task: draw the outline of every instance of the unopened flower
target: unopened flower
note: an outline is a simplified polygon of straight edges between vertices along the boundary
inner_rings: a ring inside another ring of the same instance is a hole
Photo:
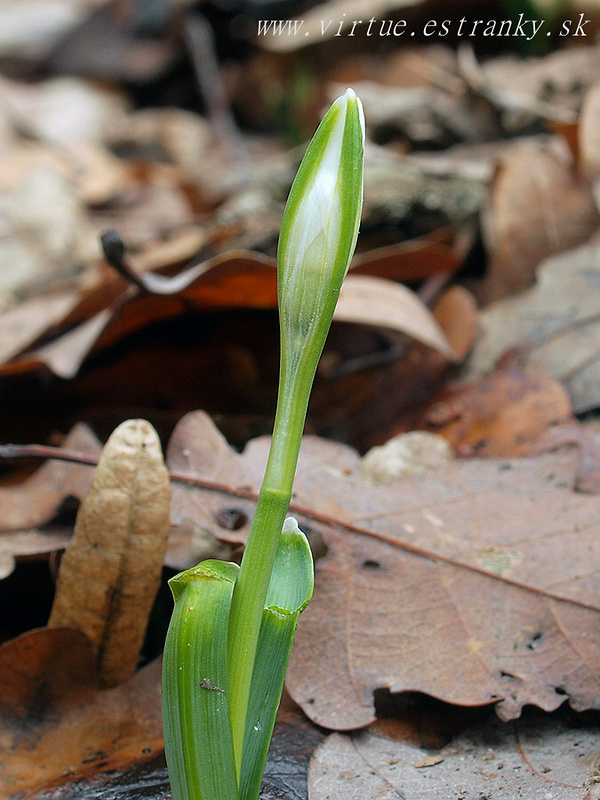
[[[283,219],[278,250],[279,302],[283,356],[293,365],[297,366],[302,356],[318,361],[331,321],[340,289],[355,249],[362,207],[363,187],[364,117],[361,102],[351,88],[335,101],[322,121],[307,150],[291,189]]]

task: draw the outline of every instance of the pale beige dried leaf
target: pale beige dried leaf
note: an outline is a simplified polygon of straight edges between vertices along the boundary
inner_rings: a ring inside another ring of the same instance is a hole
[[[0,3],[0,53],[3,58],[15,57],[19,59],[25,57],[43,59],[49,55],[54,47],[62,40],[79,21],[92,12],[94,8],[101,4],[102,0],[56,0],[50,3],[46,0],[22,0],[18,3],[4,2]]]
[[[166,266],[184,262],[193,258],[207,243],[207,234],[205,229],[197,224],[174,231],[168,238],[152,241],[130,258],[132,266],[138,273],[159,269]]]
[[[53,325],[61,321],[65,316],[77,304],[78,296],[75,291],[67,291],[35,297],[14,306],[0,315],[0,363],[4,363],[13,358],[30,345]]]
[[[109,306],[83,322],[72,330],[67,332],[57,339],[46,344],[32,352],[29,356],[46,365],[58,376],[67,380],[74,378],[79,370],[81,364],[92,348],[115,314],[114,306]]]
[[[81,272],[82,266],[96,262],[99,252],[97,235],[90,222],[86,210],[76,195],[72,183],[58,170],[40,164],[24,175],[22,181],[12,189],[0,193],[0,214],[3,220],[3,235],[0,241],[0,260],[3,266],[0,276],[0,293],[28,296],[52,286],[73,284]]]
[[[49,625],[77,627],[87,635],[97,651],[101,681],[106,686],[116,685],[132,674],[136,667],[154,597],[160,583],[162,564],[166,548],[170,514],[170,485],[157,434],[145,420],[129,420],[118,427],[107,442],[95,473],[91,489],[79,511],[73,539],[62,560],[56,594]]]
[[[36,83],[24,83],[1,77],[0,82],[0,97],[4,107],[8,109],[12,120],[36,138],[61,145],[79,141],[103,142],[116,127],[121,127],[122,119],[127,110],[127,101],[124,95],[113,88],[101,87],[83,79],[72,77],[59,77]]]
[[[60,550],[66,546],[70,539],[70,532],[65,529],[48,531],[31,530],[27,530],[4,533],[0,536],[0,580],[13,573],[17,557],[38,556],[42,554],[49,554]]]
[[[206,154],[213,144],[213,136],[210,123],[203,117],[195,113],[174,107],[166,108],[148,108],[131,113],[124,118],[122,130],[119,130],[113,144],[132,144],[140,150],[150,152],[157,150],[166,154],[168,161],[190,171],[192,175],[203,172],[206,166]],[[199,160],[199,154],[203,154],[203,158]]]
[[[504,352],[515,347],[522,347],[520,357],[522,366],[546,372],[563,384],[567,390],[575,413],[597,408],[600,391],[600,356],[598,348],[600,327],[600,246],[589,245],[547,260],[539,267],[537,284],[530,290],[512,298],[505,298],[494,303],[480,313],[480,332],[463,374],[468,379],[480,377],[490,371]]]
[[[365,800],[474,800],[504,800],[521,797],[530,800],[596,800],[600,795],[592,777],[596,775],[597,731],[593,725],[574,724],[568,720],[536,716],[509,726],[492,719],[477,724],[433,754],[428,750],[388,736],[378,727],[352,736],[333,734],[315,751],[309,768],[308,785],[309,800],[339,800],[350,798]]]
[[[501,163],[492,189],[491,202],[486,221],[486,244],[492,258],[487,281],[488,287],[487,298],[492,299],[528,288],[535,282],[535,269],[544,258],[569,249],[585,242],[600,224],[600,219],[589,184],[578,177],[566,154],[553,146],[546,148],[525,147],[506,156]]]
[[[67,144],[65,148],[64,157],[73,170],[78,197],[87,205],[95,206],[107,203],[114,199],[119,195],[132,188],[133,182],[131,171],[122,160],[113,155],[103,146],[92,141],[80,141]]]
[[[559,49],[542,57],[525,59],[515,55],[507,55],[487,60],[481,66],[481,70],[490,86],[497,94],[511,96],[520,95],[525,102],[527,97],[534,98],[533,106],[539,102],[555,106],[561,106],[566,110],[578,111],[582,92],[594,82],[600,68],[600,48],[596,47],[572,47]],[[520,107],[526,112],[527,106],[524,101]]]
[[[343,284],[334,317],[338,321],[352,322],[389,328],[407,334],[439,351],[450,360],[454,361],[455,357],[443,331],[430,311],[414,292],[404,286],[382,278],[358,275],[349,275]]]

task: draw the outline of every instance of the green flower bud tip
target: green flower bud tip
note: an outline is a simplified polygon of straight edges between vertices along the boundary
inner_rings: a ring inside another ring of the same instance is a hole
[[[335,101],[323,119],[306,152],[291,189],[283,218],[278,250],[279,300],[282,347],[296,364],[310,341],[318,359],[330,325],[341,285],[346,274],[356,245],[363,200],[363,160],[365,129],[362,103],[351,88]]]

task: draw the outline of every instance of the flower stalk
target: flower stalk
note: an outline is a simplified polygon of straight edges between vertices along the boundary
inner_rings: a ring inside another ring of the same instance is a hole
[[[278,294],[281,344],[279,392],[271,448],[256,511],[233,595],[229,629],[229,664],[233,742],[237,769],[241,766],[244,733],[250,686],[264,603],[282,526],[288,509],[312,384],[330,326],[341,286],[355,249],[362,207],[363,179],[364,120],[361,103],[350,88],[345,95],[336,100],[321,123],[308,148],[291,189],[283,219],[278,250]]]

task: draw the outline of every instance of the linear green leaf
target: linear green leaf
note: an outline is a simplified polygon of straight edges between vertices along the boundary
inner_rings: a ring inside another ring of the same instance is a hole
[[[163,723],[166,755],[174,800],[239,800],[230,723],[227,636],[232,593],[239,567],[232,563],[209,560],[171,579],[170,584],[175,600],[175,606],[165,645],[163,665]]]

